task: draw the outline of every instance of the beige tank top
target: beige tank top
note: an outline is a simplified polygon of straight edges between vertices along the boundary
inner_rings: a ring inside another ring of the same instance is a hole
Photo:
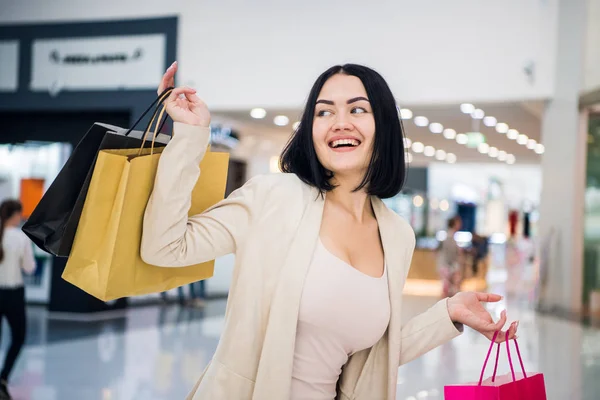
[[[291,395],[291,400],[333,400],[336,396],[336,387],[342,368],[352,354],[371,347],[382,337],[388,326],[390,318],[390,309],[387,270],[387,265],[381,278],[371,277],[359,271],[329,252],[319,239],[306,279],[301,300],[297,329],[293,369]]]

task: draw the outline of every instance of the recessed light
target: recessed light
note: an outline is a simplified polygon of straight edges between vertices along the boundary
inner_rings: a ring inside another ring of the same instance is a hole
[[[537,144],[535,150],[536,153],[539,154],[543,154],[545,151],[545,146],[542,144]]]
[[[424,149],[424,150],[423,154],[428,157],[431,157],[435,155],[435,148],[431,146],[426,146]]]
[[[265,109],[261,108],[255,108],[250,111],[251,118],[260,119],[266,118],[265,117],[267,113]]]
[[[509,126],[505,123],[497,123],[495,128],[498,133],[504,134],[508,132],[509,128]]]
[[[462,103],[460,107],[461,112],[462,112],[466,114],[471,114],[475,109],[474,105],[469,103]]]
[[[456,155],[452,153],[447,153],[446,160],[447,162],[452,164],[455,163],[456,163],[457,159]]]
[[[457,134],[455,130],[450,128],[448,128],[443,131],[443,136],[447,139],[455,139]]]
[[[280,126],[285,126],[289,124],[289,119],[287,116],[281,115],[279,115],[275,117],[273,121],[275,125]]]
[[[529,139],[527,143],[527,148],[531,150],[534,150],[537,144],[537,141],[533,139]]]
[[[432,133],[437,134],[442,133],[443,129],[444,129],[442,124],[433,122],[429,126],[429,128]]]
[[[404,108],[403,107],[400,111],[400,113],[401,119],[406,120],[408,120],[412,118],[413,117],[413,113],[410,109]]]
[[[499,151],[496,147],[490,147],[488,154],[490,157],[494,158],[498,157]]]
[[[525,145],[527,144],[529,139],[527,135],[521,134],[520,134],[517,139],[517,143],[521,145]]]
[[[485,115],[484,111],[481,109],[475,109],[471,114],[472,118],[475,119],[483,119]]]
[[[300,125],[300,121],[296,121],[295,123],[294,121],[293,127],[292,125],[294,131],[296,131]]]
[[[445,151],[443,150],[437,150],[435,156],[437,160],[443,161],[445,160],[447,155]]]
[[[504,151],[499,151],[498,156],[499,157],[497,157],[499,161],[506,161],[507,157],[507,153]]]
[[[414,122],[416,126],[423,127],[427,126],[429,124],[429,120],[426,117],[422,116],[418,116],[414,118]]]
[[[511,139],[512,140],[516,140],[519,136],[519,131],[515,129],[509,129],[507,133],[507,138]]]
[[[410,148],[412,144],[412,140],[409,138],[405,137],[403,140],[405,149],[409,149]]]
[[[497,119],[495,117],[491,116],[485,116],[483,120],[484,125],[488,126],[489,127],[495,127],[497,123]]]
[[[439,206],[440,210],[445,211],[447,211],[449,208],[449,202],[445,199],[441,201]]]
[[[480,143],[478,146],[478,151],[483,154],[487,154],[489,152],[489,148],[490,148],[489,144],[485,143]]]
[[[421,153],[423,152],[425,147],[423,143],[419,142],[415,142],[413,143],[412,144],[412,151],[416,153]]]
[[[413,205],[418,208],[422,206],[424,202],[423,196],[417,195],[413,198]]]
[[[516,161],[516,159],[514,155],[510,154],[506,156],[508,157],[507,158],[506,160],[507,164],[511,164],[511,165],[515,163]]]
[[[457,134],[456,138],[456,142],[459,144],[460,144],[464,145],[468,143],[468,137],[466,134],[462,133],[458,134]]]

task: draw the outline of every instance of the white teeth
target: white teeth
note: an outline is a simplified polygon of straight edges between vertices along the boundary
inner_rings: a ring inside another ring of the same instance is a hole
[[[340,140],[336,140],[331,143],[331,147],[335,148],[341,145],[346,145],[357,146],[361,143],[357,140],[353,139],[338,139]]]

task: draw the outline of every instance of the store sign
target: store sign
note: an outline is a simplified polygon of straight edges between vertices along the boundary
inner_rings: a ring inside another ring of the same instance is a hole
[[[0,92],[16,92],[18,88],[18,78],[19,56],[19,41],[0,41]]]
[[[32,50],[32,80],[29,88],[34,91],[48,91],[52,94],[56,94],[63,90],[75,91],[80,90],[150,89],[156,88],[164,72],[166,39],[164,34],[154,34],[150,35],[140,35],[59,39],[41,39],[33,41]]]
[[[231,150],[235,148],[238,145],[239,141],[237,134],[232,131],[230,127],[218,125],[211,125],[211,138],[210,140],[211,144],[221,146]]]

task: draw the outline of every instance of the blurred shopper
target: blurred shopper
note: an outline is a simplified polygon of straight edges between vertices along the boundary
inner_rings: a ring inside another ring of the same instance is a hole
[[[282,173],[253,178],[226,199],[201,214],[188,217],[192,193],[210,137],[210,112],[192,88],[176,88],[164,104],[174,122],[174,136],[161,155],[154,188],[145,213],[141,253],[148,264],[174,268],[203,262],[231,253],[237,254],[223,332],[216,353],[189,398],[194,400],[205,399],[267,400],[296,399],[331,400],[335,398],[393,400],[396,396],[398,367],[460,334],[463,322],[490,338],[505,325],[506,313],[496,324],[481,303],[500,300],[501,296],[481,293],[461,293],[446,299],[402,325],[401,320],[402,291],[415,244],[415,235],[409,224],[385,206],[381,199],[392,197],[401,190],[405,177],[403,130],[393,94],[380,74],[366,67],[352,64],[330,68],[318,78],[310,93],[302,119],[281,157]],[[166,71],[158,92],[174,85],[175,63]]]
[[[448,220],[447,231],[447,237],[442,243],[438,257],[438,268],[442,281],[442,297],[444,298],[453,296],[460,291],[463,276],[461,269],[462,251],[455,239],[455,234],[460,230],[462,223],[460,217],[456,216]]]
[[[485,260],[488,254],[488,238],[484,237],[477,234],[473,234],[472,243],[471,253],[472,257],[472,272],[473,276],[477,275],[479,271],[479,263],[484,260]]]
[[[22,219],[22,204],[15,200],[7,200],[0,204],[0,328],[3,317],[7,320],[11,333],[11,343],[8,349],[0,375],[0,400],[7,400],[11,398],[8,392],[8,379],[25,341],[26,329],[26,315],[24,282],[22,272],[30,274],[35,271],[35,263],[32,246],[28,238],[19,229]]]

